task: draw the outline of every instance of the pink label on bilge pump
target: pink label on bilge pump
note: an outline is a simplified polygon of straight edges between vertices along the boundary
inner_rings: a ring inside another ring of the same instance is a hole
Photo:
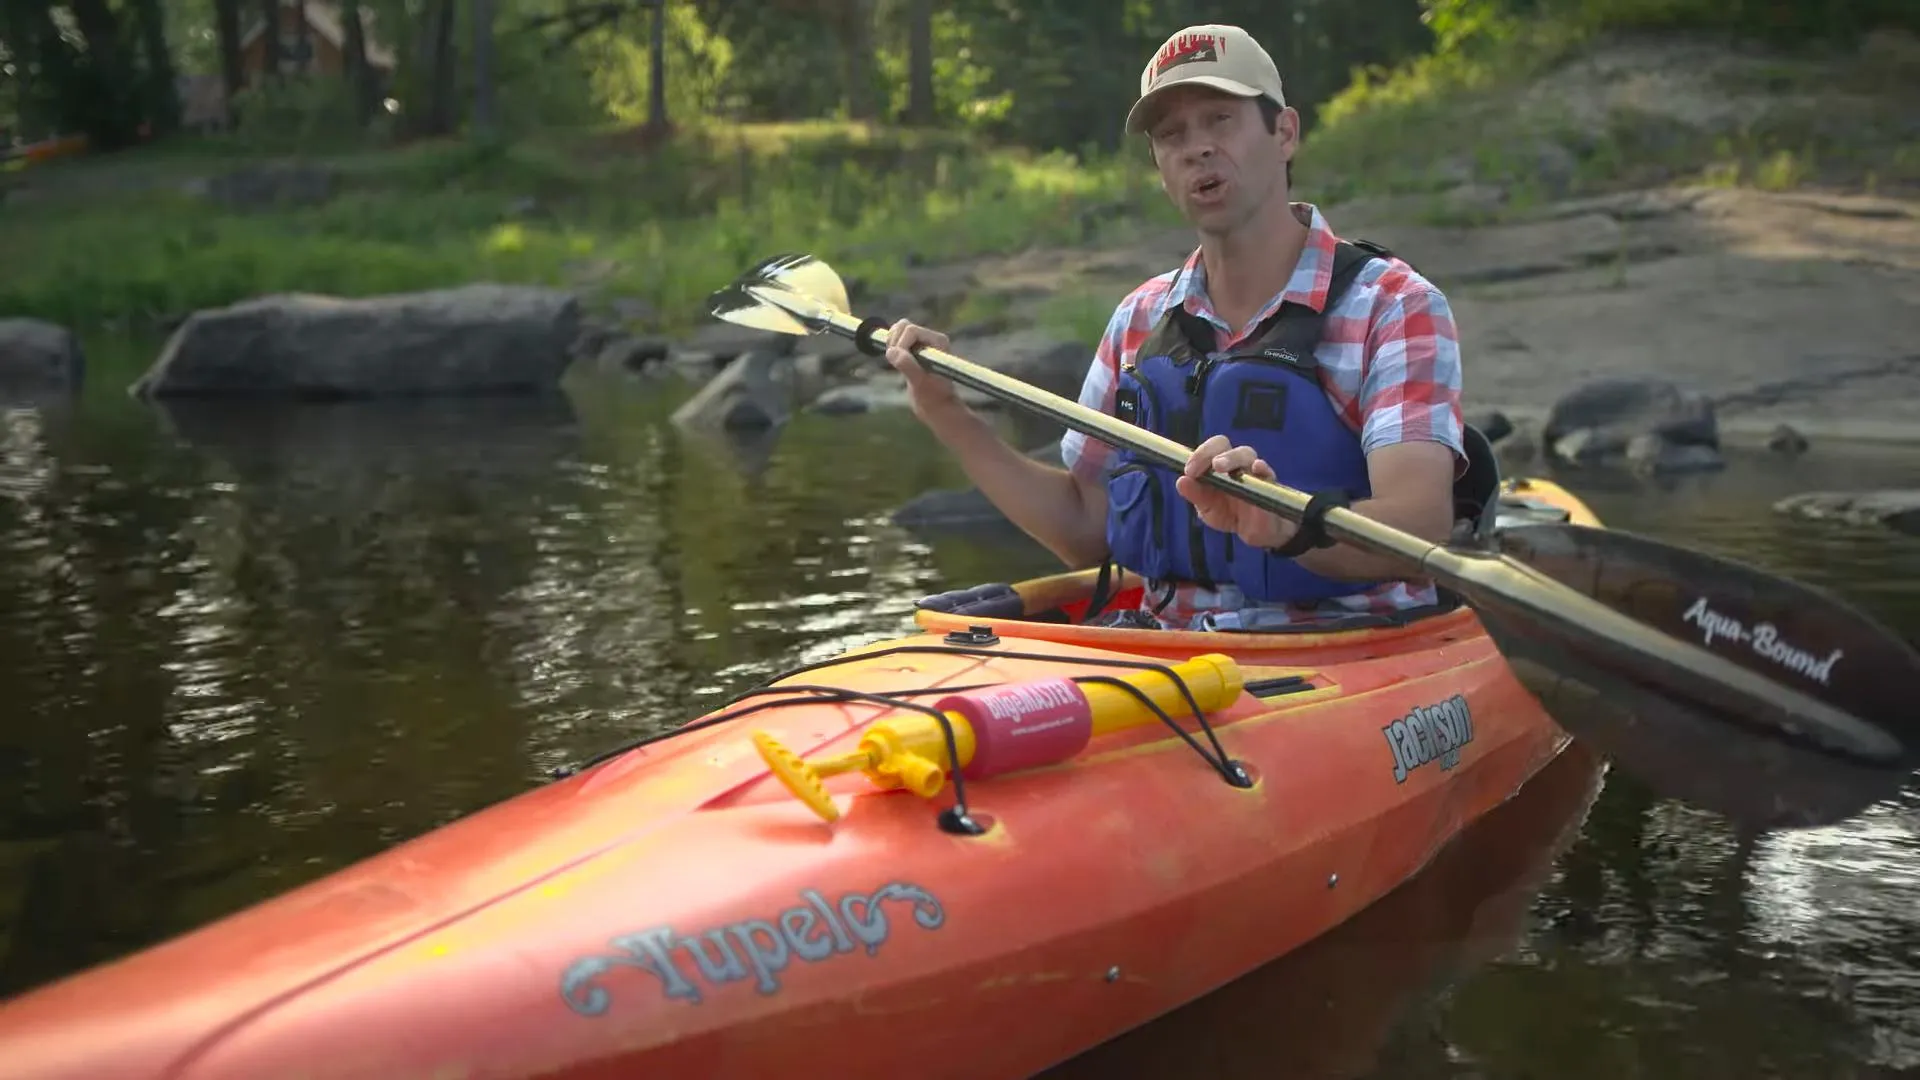
[[[1062,761],[1084,749],[1092,734],[1092,712],[1087,697],[1069,677],[1049,677],[965,692],[941,699],[934,708],[963,715],[975,734],[975,753],[962,774],[971,779]]]

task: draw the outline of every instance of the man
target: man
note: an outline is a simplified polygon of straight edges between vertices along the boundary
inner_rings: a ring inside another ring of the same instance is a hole
[[[1315,512],[1336,504],[1439,543],[1454,527],[1453,480],[1465,472],[1459,349],[1448,303],[1440,291],[1401,260],[1337,240],[1318,208],[1288,198],[1299,125],[1268,52],[1237,26],[1198,25],[1170,36],[1149,62],[1125,126],[1130,135],[1145,134],[1164,189],[1197,231],[1200,245],[1183,266],[1144,282],[1119,303],[1097,348],[1079,400],[1196,448],[1179,477],[1071,430],[1062,441],[1064,471],[1033,461],[1009,447],[956,397],[950,381],[924,372],[908,350],[949,344],[945,335],[902,321],[889,330],[887,357],[907,377],[913,411],[958,457],[971,479],[1013,522],[1071,566],[1093,566],[1109,558],[1148,579],[1146,597],[1132,621],[1172,628],[1262,630],[1422,607],[1438,600],[1430,581],[1400,578],[1400,564],[1330,540],[1315,525],[1307,529],[1197,481],[1206,471],[1247,473],[1317,495]]]

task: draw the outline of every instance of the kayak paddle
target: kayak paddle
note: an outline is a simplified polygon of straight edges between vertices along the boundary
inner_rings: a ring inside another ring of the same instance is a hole
[[[1334,507],[1321,519],[1327,536],[1405,564],[1410,576],[1428,577],[1474,610],[1517,676],[1567,731],[1607,754],[1656,790],[1755,828],[1804,827],[1839,821],[1896,792],[1920,761],[1920,721],[1905,696],[1920,683],[1920,654],[1868,616],[1830,594],[1736,562],[1615,530],[1551,523],[1504,527],[1488,543],[1431,543],[1344,507]],[[888,323],[849,314],[846,287],[829,265],[809,255],[767,258],[710,298],[711,314],[738,325],[787,334],[835,333],[872,355],[882,355]],[[924,346],[913,352],[927,370],[1179,471],[1191,456],[1192,448],[944,351]],[[1271,481],[1208,472],[1201,481],[1298,523],[1310,496]]]

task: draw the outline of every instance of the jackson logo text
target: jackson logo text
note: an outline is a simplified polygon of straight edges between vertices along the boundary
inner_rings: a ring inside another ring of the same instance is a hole
[[[1462,748],[1475,737],[1469,704],[1463,695],[1456,694],[1434,705],[1417,706],[1382,729],[1393,755],[1394,764],[1393,775],[1396,783],[1403,783],[1414,770],[1437,760],[1443,771],[1452,769],[1458,762]]]

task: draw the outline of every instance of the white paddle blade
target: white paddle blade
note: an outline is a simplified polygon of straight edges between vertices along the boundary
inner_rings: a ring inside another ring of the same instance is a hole
[[[812,332],[812,328],[798,318],[781,308],[764,302],[746,290],[724,290],[722,294],[716,294],[712,313],[721,320],[750,328],[803,337]]]
[[[837,273],[826,263],[809,255],[791,255],[774,258],[765,264],[769,281],[810,299],[833,311],[846,312],[849,306],[847,290]]]
[[[781,254],[761,261],[729,286],[714,293],[710,300],[710,311],[716,318],[743,326],[799,336],[817,332],[829,311],[845,311],[848,303],[844,284],[827,264],[804,254]]]

